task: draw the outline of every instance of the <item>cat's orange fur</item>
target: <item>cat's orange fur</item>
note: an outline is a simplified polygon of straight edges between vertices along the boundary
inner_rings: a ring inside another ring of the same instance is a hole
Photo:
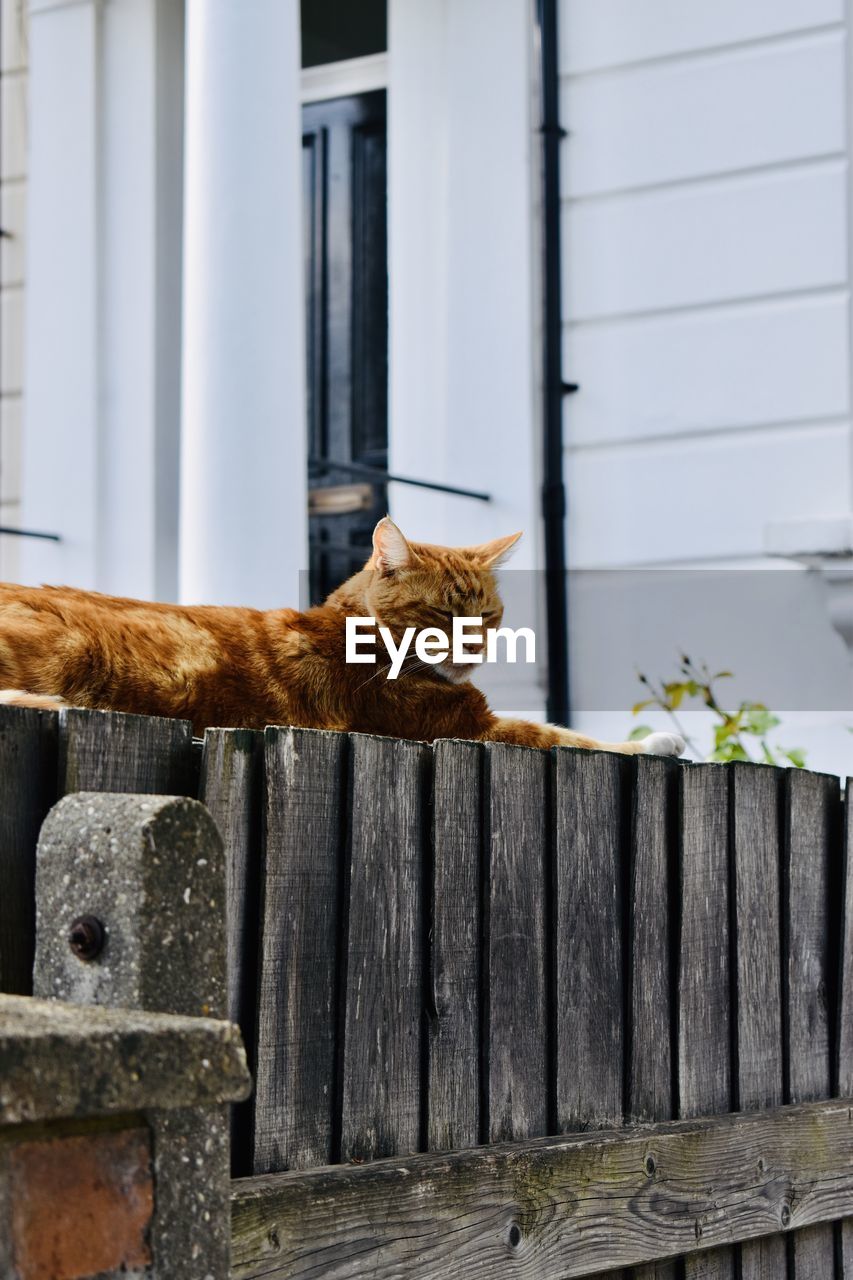
[[[603,744],[563,728],[497,717],[469,678],[472,667],[428,666],[409,656],[397,680],[387,680],[388,660],[382,645],[377,645],[377,666],[345,663],[345,617],[372,615],[399,639],[406,626],[451,628],[452,616],[482,616],[486,626],[498,626],[503,612],[493,571],[521,535],[462,550],[409,543],[387,517],[374,532],[374,551],[365,568],[337,589],[322,605],[304,612],[226,607],[195,607],[143,602],[61,587],[0,586],[0,684],[2,701],[20,705],[66,705],[190,719],[197,734],[207,726],[261,726],[285,724],[421,739],[465,738],[541,747],[567,745],[635,753],[652,750],[675,755],[683,746],[674,735],[656,734],[653,741]]]

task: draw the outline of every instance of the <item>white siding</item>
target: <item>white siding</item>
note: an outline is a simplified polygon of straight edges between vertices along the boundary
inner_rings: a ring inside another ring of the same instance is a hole
[[[575,723],[603,736],[625,731],[631,719],[615,711],[640,693],[631,675],[638,663],[652,675],[673,678],[679,648],[739,675],[738,696],[767,700],[784,715],[782,740],[806,746],[811,764],[848,773],[853,766],[853,745],[845,729],[853,709],[853,682],[847,653],[827,614],[824,586],[815,574],[761,572],[767,524],[845,514],[851,510],[850,156],[850,52],[844,0],[560,0],[561,117],[569,133],[563,148],[564,375],[581,389],[565,403],[568,556],[572,567],[605,570],[575,576],[569,588]],[[648,573],[648,569],[682,564],[687,573]],[[600,579],[598,594],[584,590],[589,576]],[[710,567],[726,569],[713,587]],[[784,578],[789,594],[773,589]]]
[[[846,423],[763,432],[747,431],[694,440],[688,450],[678,441],[645,442],[627,447],[606,447],[578,451],[572,459],[568,476],[570,499],[569,539],[576,563],[588,567],[612,567],[670,561],[684,562],[762,556],[766,523],[790,519],[794,510],[805,519],[848,508],[849,432]]]
[[[661,59],[745,42],[760,41],[840,22],[844,15],[844,0],[667,0],[563,0],[560,25],[561,43],[561,64],[567,75],[653,59]]]
[[[679,530],[678,559],[760,555],[766,522],[849,509],[850,340],[846,32],[840,0],[724,0],[712,6],[661,0],[562,0],[562,117],[570,132],[563,151],[565,375],[582,389],[566,403],[567,480],[570,500],[569,553],[572,565],[657,563],[674,558],[673,529]],[[643,513],[666,504],[668,519],[643,523]],[[733,512],[719,519],[720,493]]]
[[[848,300],[841,290],[807,299],[791,298],[670,313],[639,322],[628,318],[594,325],[572,325],[566,330],[564,363],[568,371],[583,370],[584,391],[569,402],[566,420],[567,440],[577,446],[715,431],[844,417],[849,413]]]

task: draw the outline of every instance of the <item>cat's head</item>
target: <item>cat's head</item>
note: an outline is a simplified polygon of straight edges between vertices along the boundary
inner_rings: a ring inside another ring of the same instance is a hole
[[[484,630],[499,626],[503,615],[503,608],[494,571],[509,555],[521,536],[520,532],[479,545],[459,548],[450,548],[409,541],[388,516],[376,525],[373,536],[373,552],[366,566],[369,574],[365,591],[365,605],[378,623],[388,627],[398,642],[406,628],[438,628],[451,637],[453,617],[482,618]],[[470,664],[456,665],[449,658],[433,667],[435,671],[453,681],[469,679],[474,669]],[[474,654],[482,647],[471,641],[467,646]]]

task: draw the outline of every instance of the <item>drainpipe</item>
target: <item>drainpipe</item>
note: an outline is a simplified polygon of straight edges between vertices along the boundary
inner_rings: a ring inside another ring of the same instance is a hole
[[[559,123],[559,85],[557,11],[558,0],[536,0],[540,42],[541,128],[543,147],[543,254],[544,354],[543,382],[544,436],[542,502],[544,530],[548,672],[547,714],[550,721],[569,724],[570,711],[565,534],[566,498],[563,474],[562,397],[578,388],[563,381],[562,362],[561,240],[560,227],[560,144],[566,133]]]

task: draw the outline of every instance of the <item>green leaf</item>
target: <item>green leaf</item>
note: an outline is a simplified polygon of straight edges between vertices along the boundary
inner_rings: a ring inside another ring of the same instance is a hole
[[[774,766],[778,764],[776,758],[766,742],[762,741],[761,745],[764,761],[766,763]]]
[[[733,678],[733,672],[726,670],[716,673],[711,677],[713,680],[727,678]]]
[[[781,723],[780,719],[771,713],[767,708],[760,704],[745,704],[745,713],[743,719],[743,730],[760,737],[764,736]]]
[[[724,762],[741,761],[745,761],[749,762],[751,758],[741,744],[736,741],[730,741],[715,749],[711,754],[710,759],[716,761]]]
[[[650,726],[641,724],[632,728],[628,735],[628,741],[633,741],[645,738],[647,736],[653,731]]]
[[[806,768],[806,763],[805,750],[798,748],[788,749],[790,750],[779,749],[781,754],[790,761],[793,766],[799,768]]]
[[[657,699],[651,698],[639,702],[634,705],[631,710],[631,715],[636,715],[645,708],[652,705],[657,705]]]

